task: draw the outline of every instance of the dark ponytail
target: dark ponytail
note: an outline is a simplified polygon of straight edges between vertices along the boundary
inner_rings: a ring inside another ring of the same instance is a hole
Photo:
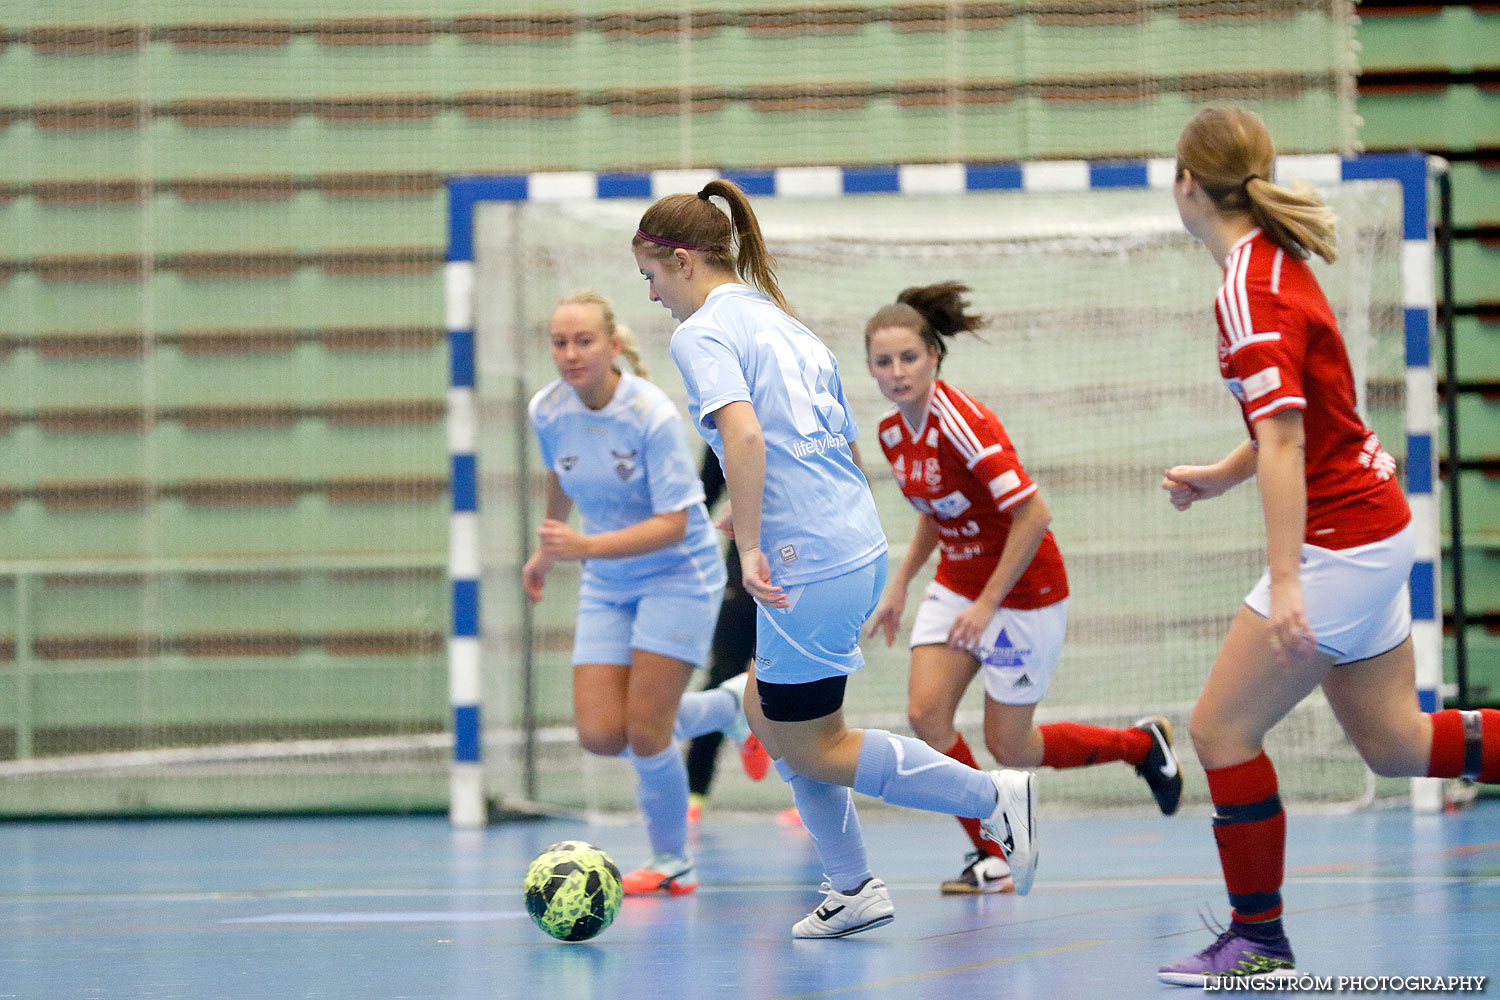
[[[948,351],[947,339],[962,333],[974,333],[987,322],[983,317],[969,312],[969,303],[964,297],[971,289],[959,281],[949,281],[926,286],[916,286],[905,289],[897,297],[896,302],[877,311],[866,325],[865,342],[867,353],[872,335],[879,329],[895,326],[913,330],[936,355],[940,366]]]

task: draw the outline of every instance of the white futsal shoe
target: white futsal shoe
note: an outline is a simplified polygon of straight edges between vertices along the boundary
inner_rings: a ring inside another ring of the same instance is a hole
[[[879,878],[869,878],[851,893],[847,894],[835,890],[829,882],[823,882],[820,888],[825,892],[825,899],[818,908],[793,926],[793,938],[835,938],[851,935],[888,923],[894,919],[893,905],[885,884]]]
[[[988,772],[997,789],[997,804],[990,816],[981,821],[981,830],[988,839],[1000,844],[1007,857],[1015,890],[1018,895],[1025,895],[1030,891],[1037,863],[1037,849],[1035,807],[1036,802],[1035,775],[1030,772],[1006,769]]]
[[[974,851],[966,857],[966,865],[958,876],[940,883],[940,892],[944,895],[970,895],[1015,892],[1009,865],[1004,858],[988,854],[982,851]]]

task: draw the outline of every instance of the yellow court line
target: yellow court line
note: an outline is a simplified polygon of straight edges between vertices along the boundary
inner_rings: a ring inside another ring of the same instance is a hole
[[[1101,939],[1079,941],[1056,947],[926,972],[810,993],[783,996],[776,1000],[812,1000],[860,991],[879,989],[959,973],[1063,953],[1096,946],[1106,943]]]

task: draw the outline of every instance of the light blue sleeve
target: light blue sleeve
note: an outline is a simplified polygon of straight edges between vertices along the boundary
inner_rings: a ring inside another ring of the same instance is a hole
[[[656,425],[648,431],[644,447],[648,489],[653,514],[675,513],[703,501],[705,497],[701,482],[690,459],[682,420],[673,412],[668,418],[657,420]]]
[[[549,445],[551,436],[549,430],[552,425],[549,421],[546,425],[539,417],[538,408],[539,393],[538,398],[533,400],[528,409],[528,415],[542,456],[544,468],[549,471],[553,469],[554,459]]]
[[[671,350],[674,360],[682,375],[689,394],[694,403],[698,421],[706,427],[713,428],[712,412],[730,402],[752,400],[740,353],[721,331],[704,328],[685,328],[678,331],[671,341]]]

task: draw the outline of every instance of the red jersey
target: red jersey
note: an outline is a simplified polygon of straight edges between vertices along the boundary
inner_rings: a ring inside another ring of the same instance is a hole
[[[1235,243],[1227,257],[1225,282],[1216,299],[1220,374],[1237,400],[1252,438],[1255,421],[1288,408],[1303,410],[1307,509],[1305,541],[1324,548],[1342,549],[1382,540],[1402,529],[1411,518],[1407,503],[1395,476],[1396,464],[1358,414],[1353,375],[1335,317],[1308,264],[1285,252],[1257,229]]]
[[[935,581],[971,600],[977,599],[997,565],[1013,522],[1009,510],[1039,489],[1025,471],[998,418],[987,407],[938,379],[921,428],[911,428],[896,408],[882,418],[878,440],[906,498],[919,513],[933,516],[939,530],[941,555]],[[1032,609],[1052,605],[1068,596],[1066,573],[1058,547],[1049,529],[1032,561],[1000,605],[1007,608]]]

